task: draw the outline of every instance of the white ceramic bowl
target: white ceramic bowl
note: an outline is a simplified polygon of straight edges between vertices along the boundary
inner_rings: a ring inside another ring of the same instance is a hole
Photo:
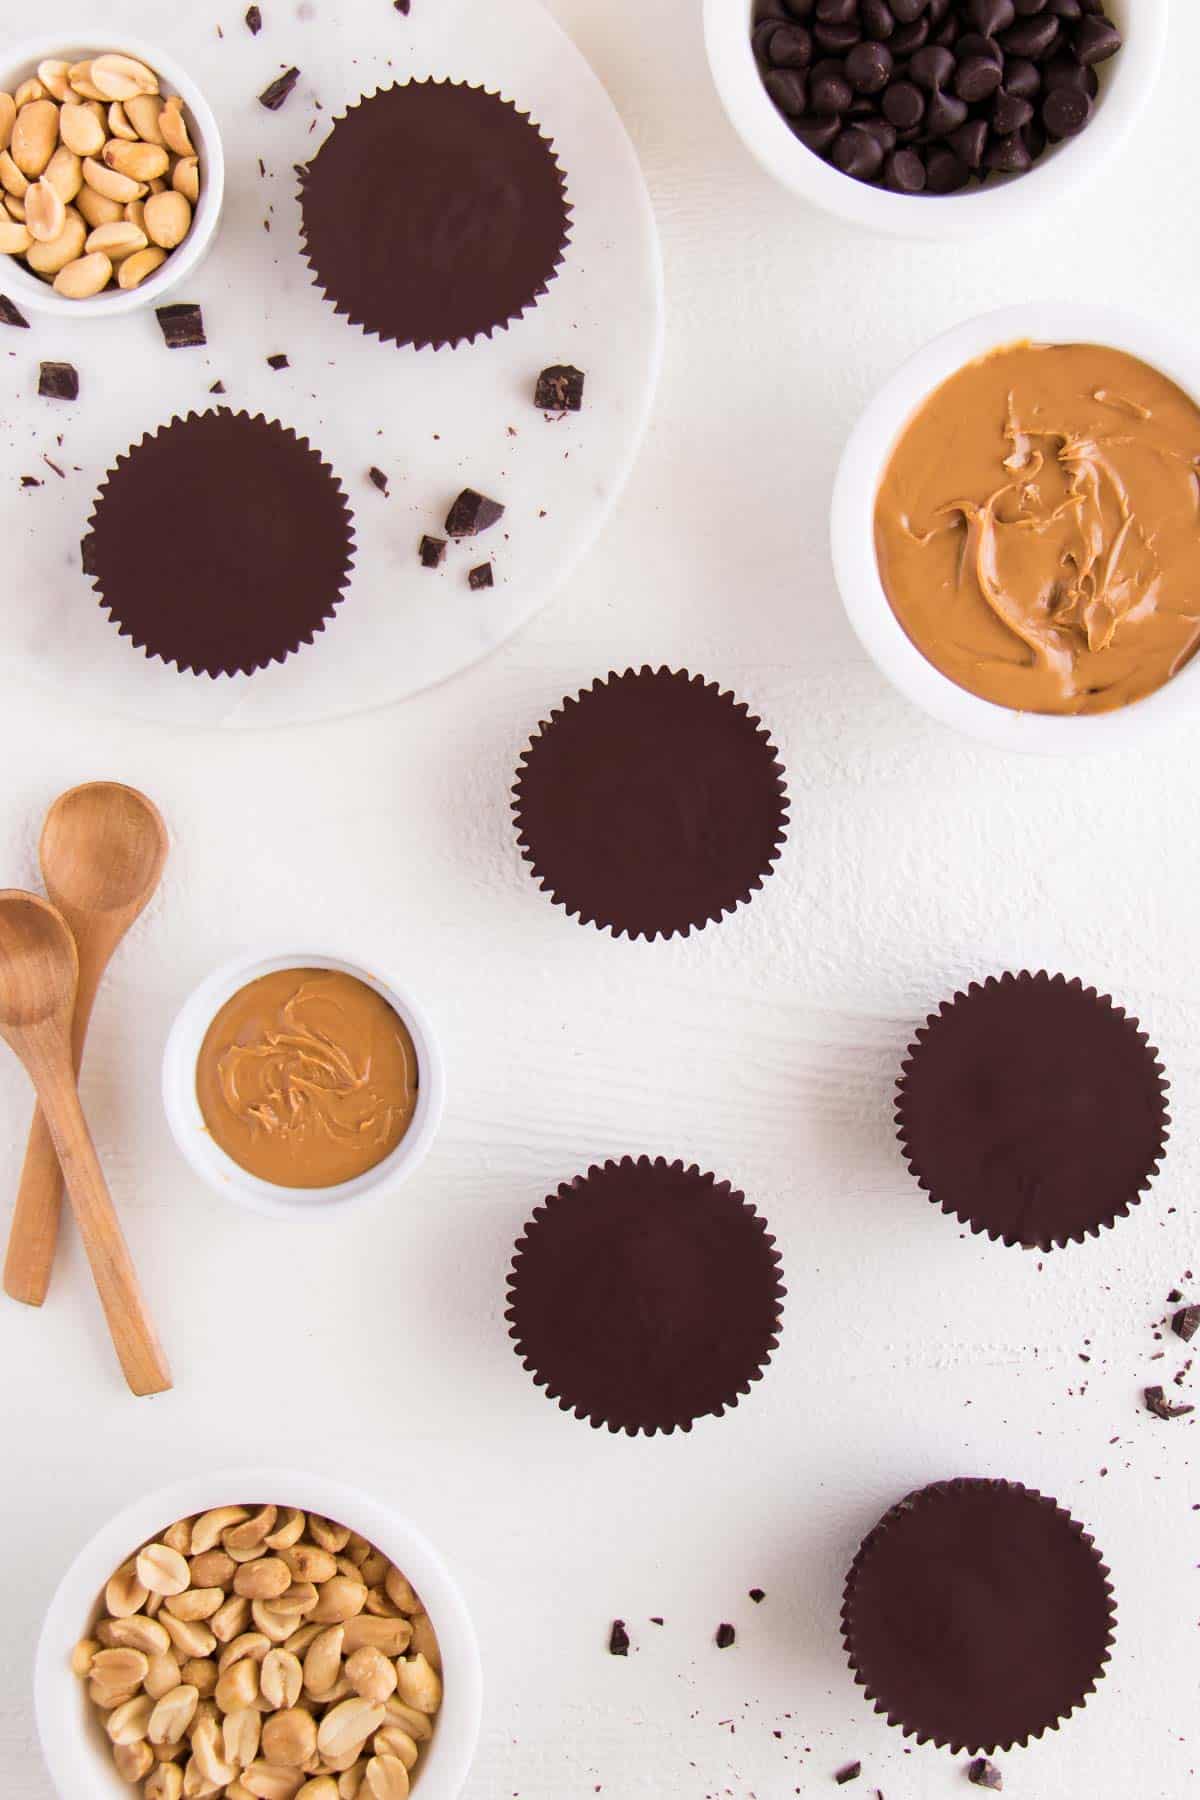
[[[408,1576],[421,1597],[439,1639],[444,1668],[444,1700],[431,1741],[421,1756],[412,1792],[422,1800],[457,1800],[470,1769],[478,1738],[482,1707],[482,1674],[476,1635],[461,1592],[438,1554],[418,1530],[388,1505],[332,1479],[300,1471],[253,1468],[185,1479],[136,1502],[104,1526],[75,1559],[60,1582],[45,1620],[37,1648],[34,1675],[35,1712],[44,1755],[60,1800],[130,1800],[131,1790],[118,1776],[95,1710],[68,1664],[73,1646],[93,1625],[106,1580],[131,1553],[177,1518],[224,1504],[273,1501],[321,1514],[351,1527],[379,1548]]]
[[[168,1037],[163,1064],[163,1097],[168,1122],[177,1144],[191,1168],[217,1192],[269,1217],[320,1218],[333,1209],[360,1204],[409,1177],[424,1159],[437,1132],[445,1102],[444,1064],[434,1032],[417,1002],[396,983],[380,974],[377,966],[322,952],[300,949],[286,954],[245,955],[218,969],[194,990],[181,1010]],[[196,1063],[207,1030],[220,1007],[247,984],[271,972],[301,968],[325,968],[353,975],[383,995],[409,1028],[418,1058],[419,1099],[409,1128],[394,1151],[374,1168],[354,1180],[332,1187],[290,1190],[251,1176],[215,1144],[205,1123],[196,1091]]]
[[[170,54],[140,39],[122,33],[110,44],[101,32],[86,26],[28,39],[0,52],[0,89],[11,93],[19,82],[35,74],[39,63],[50,58],[77,62],[108,50],[129,54],[157,72],[163,92],[180,94],[189,115],[192,137],[199,157],[201,188],[190,234],[163,265],[137,288],[127,292],[114,286],[88,300],[73,300],[59,295],[15,257],[0,256],[0,286],[18,306],[65,318],[87,319],[117,317],[161,301],[197,268],[211,245],[219,224],[224,198],[225,166],[222,144],[216,120],[201,90]]]
[[[1110,0],[1107,9],[1125,36],[1122,50],[1098,69],[1101,85],[1092,120],[1079,137],[1056,144],[1025,175],[996,179],[948,196],[903,196],[850,179],[807,148],[787,127],[763,85],[750,42],[753,0],[704,0],[706,46],[714,81],[728,117],[753,155],[782,184],[825,211],[874,231],[913,238],[962,239],[1028,223],[1032,213],[1058,202],[1101,173],[1120,150],[1149,101],[1163,59],[1168,27],[1169,0]]]
[[[923,348],[894,375],[868,407],[848,441],[839,466],[832,500],[831,543],[835,575],[850,621],[867,651],[894,686],[928,714],[968,735],[1006,749],[1065,754],[1122,749],[1143,744],[1165,729],[1194,719],[1200,709],[1200,656],[1162,687],[1142,700],[1108,713],[1078,717],[1025,714],[985,701],[959,687],[930,663],[906,635],[883,590],[874,549],[874,508],[883,471],[902,430],[930,393],[966,363],[997,348],[1022,340],[1050,343],[1093,342],[1125,351],[1160,369],[1200,402],[1200,347],[1185,333],[1116,309],[1081,303],[1035,303],[998,310],[960,325]]]

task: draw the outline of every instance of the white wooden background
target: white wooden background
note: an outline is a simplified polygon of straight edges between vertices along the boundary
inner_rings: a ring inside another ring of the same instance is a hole
[[[1200,977],[1195,970],[1200,798],[1190,740],[1113,762],[1023,762],[961,744],[893,698],[850,639],[829,574],[825,511],[839,445],[876,382],[932,331],[1006,300],[1091,294],[1188,321],[1200,276],[1193,164],[1200,11],[1180,0],[1156,111],[1104,189],[1009,240],[952,250],[867,240],[809,213],[759,175],[723,120],[707,76],[694,0],[552,0],[626,116],[646,166],[663,230],[670,306],[666,370],[653,431],[618,517],[567,593],[509,649],[458,682],[388,713],[300,733],[216,738],[128,726],[0,688],[0,874],[29,884],[41,812],[65,785],[106,775],[145,786],[175,834],[165,889],[113,971],[96,1019],[84,1096],[179,1378],[173,1395],[137,1405],[121,1392],[73,1241],[43,1314],[0,1305],[4,1621],[0,1644],[0,1784],[8,1800],[52,1800],[30,1719],[29,1662],[42,1611],[63,1564],[102,1518],[153,1483],[222,1461],[296,1458],[395,1497],[426,1525],[459,1572],[482,1633],[490,1688],[484,1737],[468,1800],[819,1795],[858,1756],[866,1795],[931,1800],[963,1791],[965,1759],[906,1743],[864,1709],[841,1658],[836,1623],[843,1573],[862,1532],[911,1485],[958,1472],[1015,1476],[1055,1494],[1095,1531],[1113,1566],[1121,1617],[1115,1659],[1102,1691],[1065,1733],[1003,1759],[1007,1793],[1035,1800],[1171,1800],[1194,1789],[1199,1523],[1193,1423],[1160,1424],[1139,1410],[1139,1389],[1180,1360],[1152,1361],[1166,1292],[1200,1261],[1193,1209],[1200,1168]],[[173,1013],[195,979],[247,942],[322,939],[381,947],[421,990],[444,1036],[452,1090],[444,1131],[422,1176],[376,1216],[301,1230],[241,1215],[201,1190],[172,1150],[156,1097],[160,1048]],[[508,1250],[531,1206],[594,1157],[627,1151],[689,1156],[742,1186],[778,1232],[790,1291],[783,1342],[768,1380],[731,1416],[669,1441],[614,1441],[560,1415],[531,1385],[508,1349],[501,1313]],[[1100,1242],[1038,1260],[964,1237],[914,1190],[891,1142],[890,1083],[913,1023],[946,992],[978,973],[1043,962],[1108,987],[1146,1022],[1173,1079],[1174,1145],[1151,1200]],[[777,874],[748,910],[690,942],[632,946],[577,927],[535,890],[514,850],[505,791],[526,732],[561,695],[612,667],[645,660],[684,664],[734,687],[768,720],[788,767],[794,826]],[[0,1186],[13,1187],[27,1119],[24,1077],[0,1060]],[[10,406],[39,350],[36,332],[0,364],[0,403]],[[625,1662],[604,1653],[611,1618],[629,1620],[636,1652]],[[738,1646],[718,1653],[712,1631],[729,1618]]]

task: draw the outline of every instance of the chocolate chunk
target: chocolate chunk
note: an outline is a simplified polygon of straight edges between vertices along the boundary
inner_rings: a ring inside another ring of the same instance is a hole
[[[979,1757],[972,1762],[968,1771],[968,1778],[973,1784],[995,1792],[1003,1791],[1003,1780],[1001,1772],[997,1767],[985,1758]]]
[[[715,1641],[716,1647],[723,1650],[733,1646],[736,1640],[736,1634],[734,1626],[726,1621],[719,1625],[715,1634]]]
[[[1200,1305],[1193,1304],[1183,1308],[1175,1314],[1172,1320],[1172,1331],[1185,1342],[1190,1342],[1200,1328]]]
[[[167,348],[172,350],[189,347],[203,347],[207,343],[201,309],[198,305],[190,303],[177,303],[156,308],[156,314]]]
[[[749,1591],[749,1598],[756,1604],[761,1604],[765,1597],[765,1591],[759,1588],[755,1588]]]
[[[1167,1294],[1167,1304],[1172,1305],[1177,1304],[1183,1300],[1183,1294],[1181,1290],[1174,1288]]]
[[[300,78],[300,70],[293,66],[278,77],[258,96],[259,102],[266,110],[277,111],[282,107],[292,92]]]
[[[445,520],[445,529],[450,537],[457,539],[478,534],[492,527],[504,515],[504,506],[468,487],[462,491],[454,502]]]
[[[534,401],[535,406],[547,412],[578,411],[582,410],[585,376],[583,372],[571,365],[551,365],[541,371],[536,383]]]
[[[245,23],[252,35],[257,35],[261,32],[263,24],[262,14],[260,8],[257,4],[252,4],[248,9],[245,15]]]
[[[615,1620],[612,1625],[609,1643],[609,1653],[614,1656],[627,1657],[630,1649],[630,1642],[624,1620]]]
[[[487,589],[494,586],[494,577],[492,565],[487,562],[471,569],[468,576],[469,587],[473,590]]]
[[[283,353],[276,353],[271,355],[266,359],[269,366],[274,370],[278,371],[289,367],[290,363],[287,355]]]
[[[18,307],[5,295],[0,292],[0,324],[21,329],[29,329],[29,322],[20,311]]]
[[[1193,1413],[1195,1409],[1192,1404],[1173,1404],[1166,1399],[1163,1387],[1159,1385],[1145,1387],[1144,1394],[1145,1408],[1161,1420],[1170,1420]]]
[[[79,375],[72,364],[64,362],[43,362],[40,366],[38,389],[39,396],[66,401],[75,401],[79,395]]]
[[[420,539],[419,554],[422,565],[426,568],[436,568],[444,561],[447,545],[445,539],[425,535]]]
[[[845,1785],[856,1780],[861,1776],[862,1766],[860,1761],[856,1761],[841,1769],[834,1777],[836,1785]]]
[[[209,393],[215,395],[224,395],[226,392],[225,384],[219,379],[210,386]]]
[[[372,484],[386,497],[389,492],[389,483],[387,474],[376,466],[372,466],[368,471],[368,477]]]

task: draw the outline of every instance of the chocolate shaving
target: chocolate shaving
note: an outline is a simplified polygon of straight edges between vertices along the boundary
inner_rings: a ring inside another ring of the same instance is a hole
[[[472,590],[488,589],[494,587],[494,575],[491,563],[484,563],[471,569],[468,578],[469,585]]]
[[[1180,1309],[1172,1318],[1172,1331],[1185,1342],[1190,1342],[1200,1328],[1200,1305],[1192,1304]]]
[[[624,1620],[615,1620],[612,1625],[609,1643],[609,1653],[614,1656],[627,1657],[630,1649],[630,1642]]]
[[[372,466],[368,471],[368,478],[375,487],[379,491],[386,497],[389,492],[389,484],[387,474],[376,466]]]
[[[24,316],[19,309],[6,295],[0,294],[0,324],[22,329],[29,329],[29,322]]]
[[[207,343],[201,309],[198,305],[191,303],[178,303],[157,308],[156,314],[167,348],[172,350],[190,347],[204,347]]]
[[[859,1778],[862,1770],[862,1766],[859,1760],[845,1767],[836,1774],[834,1779],[837,1785],[844,1785]]]
[[[719,1625],[715,1634],[716,1648],[723,1650],[733,1646],[736,1640],[735,1627],[730,1623],[724,1622]]]
[[[968,1771],[968,1779],[975,1785],[997,1792],[1002,1791],[1003,1781],[1001,1771],[987,1759],[981,1757],[974,1760]]]
[[[269,367],[276,371],[288,368],[290,364],[288,356],[283,353],[275,353],[266,359]]]
[[[275,112],[281,108],[292,92],[300,78],[300,69],[293,66],[278,77],[258,96],[259,102],[265,109]]]
[[[505,506],[467,487],[459,495],[448,512],[445,522],[445,528],[451,539],[475,535],[492,527],[504,514]]]
[[[420,541],[419,552],[422,565],[426,568],[436,568],[443,562],[447,546],[445,539],[424,535]]]
[[[1169,1420],[1193,1413],[1195,1409],[1192,1404],[1172,1403],[1166,1399],[1164,1388],[1160,1385],[1145,1387],[1144,1396],[1146,1409],[1160,1419]]]
[[[38,396],[67,401],[75,401],[79,395],[79,375],[73,365],[65,362],[43,362],[40,366]]]
[[[540,372],[535,389],[534,403],[537,408],[551,413],[576,412],[582,410],[585,374],[572,365],[551,365]]]

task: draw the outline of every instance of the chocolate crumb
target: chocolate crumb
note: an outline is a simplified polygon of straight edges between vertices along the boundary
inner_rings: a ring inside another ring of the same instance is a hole
[[[715,1641],[717,1648],[723,1650],[733,1646],[736,1638],[735,1628],[727,1621],[718,1626],[715,1636]]]
[[[420,541],[419,552],[422,565],[426,568],[436,568],[443,562],[447,546],[445,539],[424,535]]]
[[[755,1588],[749,1591],[749,1597],[756,1605],[762,1603],[765,1598],[765,1592],[760,1588]]]
[[[837,1785],[844,1785],[859,1778],[862,1768],[861,1762],[857,1761],[845,1767],[836,1774],[834,1779]]]
[[[375,487],[379,491],[386,497],[389,492],[389,484],[387,474],[376,466],[372,466],[368,471],[368,478]]]
[[[245,23],[251,34],[257,36],[262,29],[263,21],[260,7],[256,4],[251,4],[245,15]]]
[[[491,563],[485,563],[472,568],[467,579],[472,590],[488,589],[494,587],[494,575]]]
[[[0,294],[0,323],[9,326],[22,329],[29,329],[29,323],[20,310],[6,295]]]
[[[278,371],[289,367],[290,363],[287,355],[282,353],[277,353],[270,356],[266,359],[269,366],[274,370]]]
[[[1172,1329],[1176,1335],[1186,1342],[1190,1342],[1200,1328],[1200,1305],[1192,1304],[1178,1310],[1172,1320]]]
[[[534,405],[543,411],[557,413],[582,410],[585,373],[571,365],[551,365],[540,372],[535,389]]]
[[[664,1625],[664,1618],[660,1616],[653,1616],[650,1620],[651,1624],[661,1627]]]
[[[504,506],[470,488],[465,488],[457,497],[446,517],[445,528],[450,537],[459,538],[474,535],[490,528],[504,515]]]
[[[217,380],[210,387],[209,392],[214,395],[224,395],[226,392],[225,384],[221,380]]]
[[[266,110],[278,111],[289,97],[300,78],[300,69],[293,66],[278,77],[258,96],[259,102]]]
[[[1003,1787],[1003,1779],[1000,1770],[988,1760],[981,1757],[972,1762],[968,1771],[968,1778],[973,1784],[999,1793]]]
[[[1183,1293],[1174,1287],[1167,1295],[1167,1303],[1173,1305],[1178,1304],[1183,1298]]]
[[[157,308],[156,314],[167,348],[172,350],[190,347],[204,347],[207,343],[200,306],[192,303],[177,303]]]
[[[630,1642],[624,1621],[616,1620],[612,1624],[609,1643],[609,1653],[614,1656],[627,1657],[629,1653]]]
[[[99,574],[95,556],[95,545],[94,534],[90,532],[82,538],[80,547],[81,553],[81,567],[85,576],[93,577]]]
[[[410,0],[394,0],[394,9],[398,12],[406,16],[410,13]]]
[[[1163,1387],[1155,1384],[1144,1389],[1145,1408],[1160,1419],[1169,1420],[1190,1414],[1195,1410],[1194,1405],[1172,1403],[1167,1401]]]
[[[79,375],[72,364],[64,362],[43,362],[40,366],[38,390],[39,396],[68,401],[75,401],[79,395]]]
[[[38,488],[45,484],[42,480],[34,476],[26,474],[21,476],[20,480],[20,484],[23,489]]]

